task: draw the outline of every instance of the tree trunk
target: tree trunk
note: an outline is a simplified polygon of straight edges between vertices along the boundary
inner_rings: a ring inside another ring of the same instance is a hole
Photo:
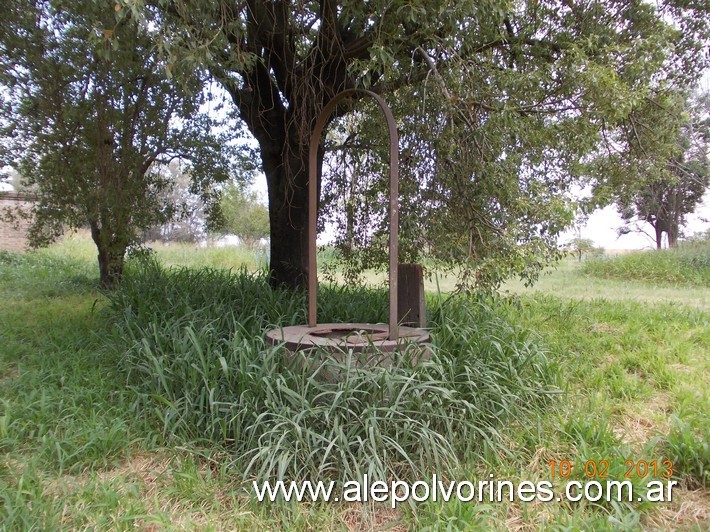
[[[357,165],[354,165],[352,174],[349,178],[348,191],[346,198],[346,238],[347,252],[348,254],[352,253],[355,247],[355,222],[356,210],[358,206],[358,202],[356,201],[357,185],[360,176]],[[346,179],[347,177],[347,173],[345,173]]]
[[[672,222],[669,225],[667,233],[668,237],[668,244],[670,249],[677,248],[678,242],[679,226]]]
[[[284,37],[288,34],[286,25],[291,15],[285,3],[276,3],[268,8],[251,10],[248,27],[249,39],[260,45],[254,47],[264,58],[242,74],[243,84],[238,84],[217,67],[213,72],[230,94],[239,111],[240,116],[259,144],[263,171],[266,176],[269,196],[270,244],[270,283],[273,287],[306,288],[308,273],[308,155],[311,130],[320,111],[333,96],[354,83],[349,83],[343,39],[337,27],[337,15],[334,4],[322,1],[318,44],[301,64],[292,63],[297,55],[295,44]],[[349,55],[349,60],[365,59],[370,56],[366,46]],[[318,186],[317,197],[320,198],[320,168],[323,153],[319,152]],[[259,6],[265,3],[250,2],[250,5]]]
[[[309,237],[307,228],[308,216],[308,174],[307,151],[300,161],[297,157],[292,157],[288,165],[283,165],[283,154],[262,150],[263,167],[267,180],[269,200],[270,242],[270,270],[269,279],[272,287],[284,287],[292,289],[306,288],[308,269],[308,245]]]
[[[99,249],[98,259],[100,274],[100,287],[111,291],[116,288],[122,279],[124,266],[124,253],[113,251]]]
[[[306,286],[308,269],[307,261],[308,255],[307,211],[307,198],[297,198],[303,194],[299,193],[290,198],[284,193],[283,186],[277,185],[269,188],[269,195],[270,207],[269,211],[270,227],[270,283],[272,287],[285,287],[293,289],[301,288]]]
[[[682,209],[679,190],[677,186],[673,186],[669,194],[669,202],[667,228],[668,242],[669,248],[673,249],[677,247],[678,237],[680,230],[680,226],[682,219]]]
[[[118,245],[105,242],[103,233],[97,222],[91,221],[90,223],[92,238],[98,250],[98,258],[100,277],[100,287],[107,290],[112,290],[116,288],[122,279],[124,267],[124,261],[126,246]]]

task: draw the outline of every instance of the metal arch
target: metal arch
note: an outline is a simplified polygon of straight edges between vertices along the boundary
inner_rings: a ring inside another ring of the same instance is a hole
[[[315,327],[317,323],[317,259],[316,254],[317,216],[317,153],[322,132],[328,118],[336,105],[346,98],[357,93],[369,95],[376,101],[384,113],[388,127],[390,142],[390,198],[389,202],[390,222],[389,261],[389,340],[396,340],[398,336],[397,310],[398,250],[398,135],[394,117],[390,109],[382,97],[371,91],[363,89],[348,89],[339,93],[329,101],[319,115],[310,139],[309,156],[309,202],[308,225],[309,236],[308,265],[308,327]]]

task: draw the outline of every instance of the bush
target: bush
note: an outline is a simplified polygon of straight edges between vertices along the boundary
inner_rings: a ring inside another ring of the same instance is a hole
[[[135,410],[157,416],[167,436],[224,445],[244,479],[356,479],[367,473],[371,479],[418,478],[427,470],[451,471],[460,456],[485,442],[497,449],[496,427],[539,404],[555,380],[556,372],[530,334],[506,322],[490,302],[453,299],[432,309],[432,358],[413,364],[407,352],[391,367],[358,367],[349,356],[340,362],[323,353],[318,368],[286,355],[280,347],[266,347],[263,334],[267,328],[306,322],[304,295],[270,290],[262,275],[211,270],[164,269],[151,263],[127,276],[122,289],[113,296],[113,310],[117,313],[121,340],[128,344],[122,365],[131,387],[139,393]],[[361,288],[321,287],[319,315],[321,322],[381,322],[387,318],[386,292]],[[340,376],[335,382],[321,377],[321,373]]]
[[[637,280],[657,284],[710,286],[710,239],[682,242],[677,249],[671,249],[637,252],[606,259],[593,259],[583,263],[582,272],[596,277],[629,280]]]

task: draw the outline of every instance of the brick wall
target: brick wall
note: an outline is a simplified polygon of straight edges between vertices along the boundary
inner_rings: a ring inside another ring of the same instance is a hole
[[[26,235],[30,222],[26,217],[18,216],[17,213],[18,209],[28,213],[34,203],[31,199],[24,195],[11,192],[0,192],[0,249],[19,251],[23,251],[27,249],[27,240]]]

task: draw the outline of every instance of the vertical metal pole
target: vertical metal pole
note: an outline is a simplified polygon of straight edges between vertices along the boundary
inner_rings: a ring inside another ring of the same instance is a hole
[[[319,142],[319,137],[315,139],[315,132],[320,136],[320,132],[317,126],[314,134],[311,140],[309,155],[309,175],[308,236],[308,326],[312,328],[316,326],[317,320],[317,248],[316,243],[317,227],[317,149]]]
[[[317,323],[317,251],[316,246],[317,224],[317,155],[321,134],[328,118],[338,103],[356,93],[366,94],[374,98],[385,115],[390,141],[390,197],[389,201],[390,221],[389,264],[389,340],[398,339],[398,325],[397,321],[398,307],[398,137],[395,120],[390,109],[382,97],[373,92],[362,89],[348,89],[338,94],[326,104],[317,119],[311,136],[309,150],[309,175],[308,252],[308,327],[315,327]]]
[[[389,263],[389,340],[398,340],[398,230],[399,226],[398,219],[399,198],[398,189],[398,136],[395,122],[390,109],[378,95],[380,106],[384,112],[386,117],[389,131],[390,141],[390,198],[389,202],[390,220]]]

